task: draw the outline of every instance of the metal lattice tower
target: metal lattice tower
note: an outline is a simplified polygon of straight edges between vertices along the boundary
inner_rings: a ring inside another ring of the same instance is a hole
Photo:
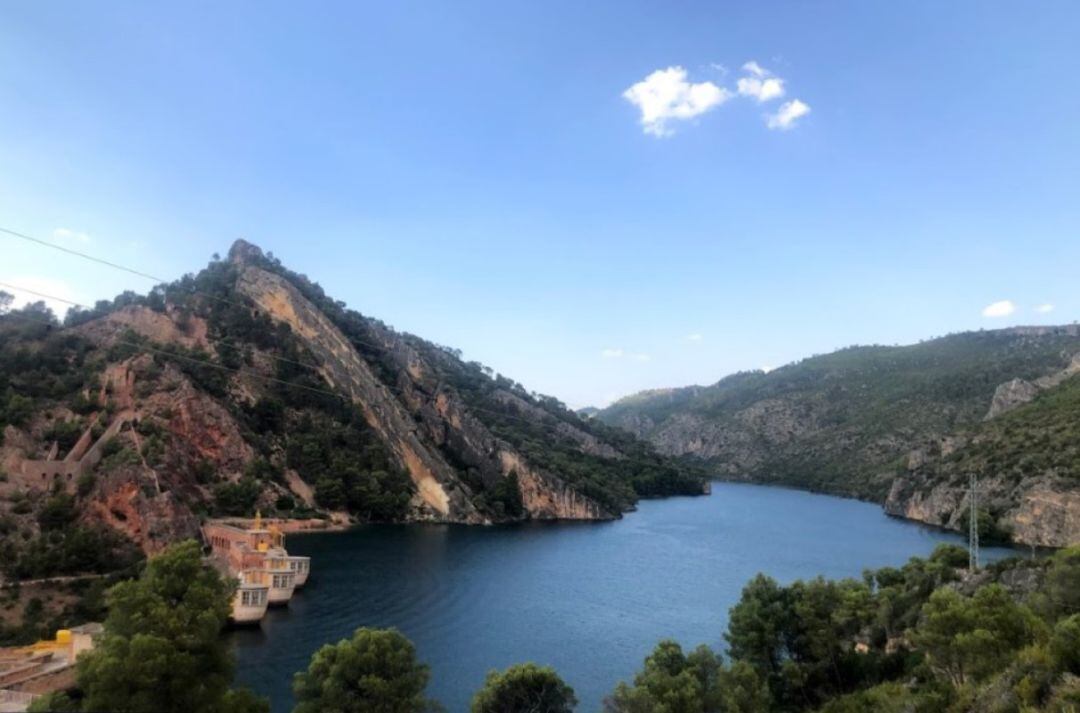
[[[979,544],[978,521],[977,498],[977,480],[976,476],[973,472],[970,476],[969,495],[969,569],[972,574],[979,568]]]

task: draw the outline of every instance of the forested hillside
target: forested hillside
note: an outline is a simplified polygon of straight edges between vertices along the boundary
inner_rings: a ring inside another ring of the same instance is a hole
[[[1073,388],[1066,380],[1078,367],[1073,359],[1080,351],[1080,327],[1018,328],[957,334],[904,347],[854,347],[807,359],[770,372],[737,373],[711,386],[646,392],[621,400],[595,417],[651,441],[661,452],[702,462],[723,477],[792,485],[883,502],[899,476],[910,476],[909,467],[919,472],[904,482],[918,490],[940,477],[951,488],[960,472],[973,469],[984,479],[1001,477],[1015,483],[1049,475],[1073,489],[1080,464],[1068,437],[1074,427],[1068,417]],[[958,526],[962,486],[943,520],[935,518],[937,524]],[[1025,493],[1020,488],[997,503],[998,517],[1015,508]],[[919,466],[943,450],[954,454],[948,464]],[[1039,394],[1041,406],[1011,412]],[[896,512],[923,520],[916,508],[905,514],[901,506]],[[979,438],[959,435],[976,428]]]

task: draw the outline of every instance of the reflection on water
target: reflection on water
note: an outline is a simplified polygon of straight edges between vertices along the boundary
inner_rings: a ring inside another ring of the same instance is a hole
[[[819,575],[830,577],[859,576],[863,569],[903,563],[910,556],[927,554],[940,542],[963,543],[958,536],[887,518],[876,505],[771,487],[716,483],[711,497],[643,501],[639,511],[613,523],[536,523],[488,528],[438,525],[366,526],[344,533],[295,535],[289,538],[289,552],[312,556],[312,577],[286,608],[270,610],[260,629],[239,630],[231,635],[238,657],[238,679],[272,699],[275,713],[291,710],[291,680],[320,645],[346,638],[357,626],[396,627],[410,637],[433,672],[429,692],[451,711],[463,711],[488,670],[527,660],[553,665],[578,693],[581,711],[595,711],[618,681],[630,677],[659,638],[672,637],[689,646],[705,643],[720,647],[729,609],[737,600],[744,582],[761,570],[784,582]],[[983,555],[992,559],[1009,551],[988,549]]]

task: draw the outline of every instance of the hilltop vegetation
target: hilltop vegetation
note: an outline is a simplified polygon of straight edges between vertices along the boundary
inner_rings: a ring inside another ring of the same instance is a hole
[[[926,473],[940,480],[955,481],[970,472],[991,473],[1011,484],[1020,483],[1024,478],[1051,472],[1059,477],[1080,483],[1080,377],[1073,376],[1054,388],[1038,394],[1033,401],[958,433],[964,444],[946,455],[938,449],[926,463],[920,466]]]

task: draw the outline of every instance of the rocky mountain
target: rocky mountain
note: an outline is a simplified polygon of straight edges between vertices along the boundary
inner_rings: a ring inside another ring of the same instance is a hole
[[[645,392],[624,399],[599,412],[595,418],[650,440],[661,453],[700,462],[725,478],[784,484],[882,502],[890,513],[950,528],[966,527],[966,474],[973,469],[983,478],[986,533],[1034,544],[1059,545],[1080,540],[1080,454],[1064,440],[1073,431],[1070,401],[1080,369],[1080,327],[1028,327],[957,334],[908,346],[854,347],[810,358],[770,372],[737,373],[712,385]]]
[[[554,398],[539,395],[452,350],[394,330],[327,297],[319,286],[242,240],[233,246],[227,258],[143,296],[129,293],[89,310],[73,310],[61,324],[41,303],[0,315],[0,549],[7,577],[30,578],[71,572],[104,571],[135,556],[132,545],[148,553],[196,532],[200,515],[266,514],[368,521],[433,521],[478,524],[526,519],[611,519],[634,507],[638,498],[705,492],[703,475],[656,453],[649,444],[603,423],[582,419]]]

